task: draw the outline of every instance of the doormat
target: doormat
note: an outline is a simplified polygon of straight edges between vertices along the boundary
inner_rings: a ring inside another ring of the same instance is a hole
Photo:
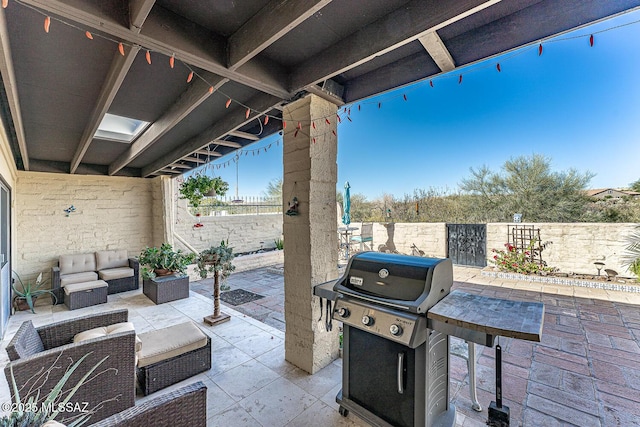
[[[236,289],[220,293],[220,299],[226,303],[235,306],[241,305],[250,302],[258,300],[264,298],[264,296],[248,291],[241,289]]]

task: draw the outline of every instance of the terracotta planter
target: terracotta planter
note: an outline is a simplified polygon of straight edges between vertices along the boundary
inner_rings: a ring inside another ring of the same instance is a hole
[[[30,308],[25,298],[17,297],[14,300],[14,306],[17,312],[18,311],[26,311],[30,310]],[[33,304],[35,306],[37,300],[37,296],[32,298]]]

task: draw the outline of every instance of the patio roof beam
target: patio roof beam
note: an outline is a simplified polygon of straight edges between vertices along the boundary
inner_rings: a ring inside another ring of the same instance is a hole
[[[306,88],[306,91],[310,93],[318,96],[338,106],[344,106],[345,102],[341,95],[336,94],[332,93],[325,88],[321,87],[317,85],[311,85]],[[342,86],[337,83],[333,82],[333,85]]]
[[[91,28],[127,42],[169,56],[174,55],[181,61],[260,91],[285,99],[290,98],[290,93],[286,88],[285,77],[287,73],[277,64],[262,58],[255,58],[237,70],[231,70],[226,67],[226,41],[203,27],[195,27],[193,23],[161,7],[152,8],[140,33],[123,26],[121,16],[109,15],[110,9],[102,7],[98,2],[80,2],[73,0],[21,0],[21,2],[87,27]]]
[[[189,169],[192,169],[192,166],[183,164],[175,163],[172,164],[168,166],[171,168]]]
[[[125,47],[125,57],[119,53],[115,53],[108,73],[88,123],[84,131],[70,165],[70,174],[75,173],[89,147],[100,124],[111,105],[140,49],[139,46]]]
[[[249,140],[256,141],[260,140],[260,137],[256,135],[241,131],[235,130],[234,131],[230,131],[228,134],[231,136]],[[220,145],[224,145],[219,143],[218,141],[214,141],[214,142]],[[223,142],[228,142],[226,141],[220,141]]]
[[[230,70],[235,70],[285,35],[332,1],[330,0],[272,0],[230,37],[228,42],[229,60],[228,66]]]
[[[28,172],[29,168],[29,158],[28,154],[19,98],[17,91],[17,85],[15,73],[9,40],[8,30],[6,22],[6,17],[4,9],[0,8],[0,71],[5,89],[8,102],[21,156],[24,169]]]
[[[130,24],[130,29],[135,32],[140,33],[143,24],[155,3],[155,0],[130,0],[129,6]]]
[[[198,156],[194,157],[190,157],[186,156],[188,157],[183,157],[181,160],[187,161],[195,163],[202,164],[206,163],[208,161],[199,158]],[[160,168],[159,170],[161,170]]]
[[[395,11],[365,27],[314,56],[300,65],[292,73],[290,90],[294,93],[363,64],[375,58],[416,40],[425,34],[444,27],[485,9],[501,1],[499,0],[461,0],[453,2],[442,2],[430,1],[425,4],[424,0],[413,0]]]
[[[170,164],[208,145],[213,141],[229,134],[230,130],[235,130],[240,128],[253,120],[257,117],[271,110],[273,106],[282,101],[278,98],[267,94],[258,94],[249,100],[247,104],[252,106],[251,113],[247,119],[244,112],[244,107],[238,106],[230,110],[226,116],[200,134],[187,141],[179,147],[158,159],[142,169],[142,176],[146,177],[153,174]]]
[[[212,150],[209,151],[205,150],[197,150],[192,154],[199,154],[211,156],[216,157],[221,157],[222,155],[222,154],[216,151]]]
[[[447,72],[456,68],[455,63],[450,53],[435,30],[427,33],[418,39],[438,66],[442,72]]]
[[[183,92],[176,102],[137,139],[130,145],[128,149],[117,158],[113,163],[109,165],[109,175],[113,175],[119,171],[135,159],[147,149],[173,128],[212,94],[210,91],[210,85],[213,84],[214,92],[229,80],[207,73],[204,79],[199,79],[191,84],[185,92]]]
[[[224,146],[234,148],[240,148],[243,146],[242,145],[236,142],[232,141],[217,139],[212,141],[213,144],[220,146]]]

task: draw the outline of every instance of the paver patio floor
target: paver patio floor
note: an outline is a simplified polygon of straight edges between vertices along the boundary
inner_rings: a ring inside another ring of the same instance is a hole
[[[503,350],[503,396],[511,411],[511,426],[640,426],[640,294],[525,283],[482,277],[478,270],[454,268],[455,288],[490,296],[541,301],[545,303],[546,311],[542,343],[500,339]],[[128,307],[131,320],[139,332],[161,328],[191,317],[212,339],[212,369],[172,387],[166,391],[199,379],[208,386],[207,414],[209,426],[367,426],[353,414],[344,419],[338,414],[335,397],[341,386],[341,359],[337,360],[314,375],[309,375],[284,360],[284,332],[252,318],[233,308],[224,306],[223,311],[232,315],[231,321],[214,327],[204,326],[202,317],[212,312],[211,300],[192,289],[190,298],[156,306],[138,290],[110,296],[107,304],[69,312],[64,306],[40,306],[36,315],[24,312],[12,316],[0,353],[0,363],[3,367],[7,361],[5,346],[23,320],[32,320],[36,326],[100,311]],[[457,408],[456,426],[484,426],[487,416],[487,406],[494,397],[494,349],[477,346],[478,360],[477,372],[478,396],[484,410],[478,413],[471,409],[466,362],[458,356],[451,356],[451,399]],[[277,301],[283,292],[283,277],[261,269],[232,275],[228,284],[253,292],[273,299],[262,308],[278,307]],[[3,375],[0,384],[0,401],[8,401],[8,387]]]

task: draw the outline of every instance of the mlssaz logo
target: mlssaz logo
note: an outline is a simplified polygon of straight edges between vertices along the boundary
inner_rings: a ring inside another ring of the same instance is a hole
[[[379,277],[382,279],[384,279],[388,277],[389,276],[389,272],[388,270],[383,268],[378,273]]]

